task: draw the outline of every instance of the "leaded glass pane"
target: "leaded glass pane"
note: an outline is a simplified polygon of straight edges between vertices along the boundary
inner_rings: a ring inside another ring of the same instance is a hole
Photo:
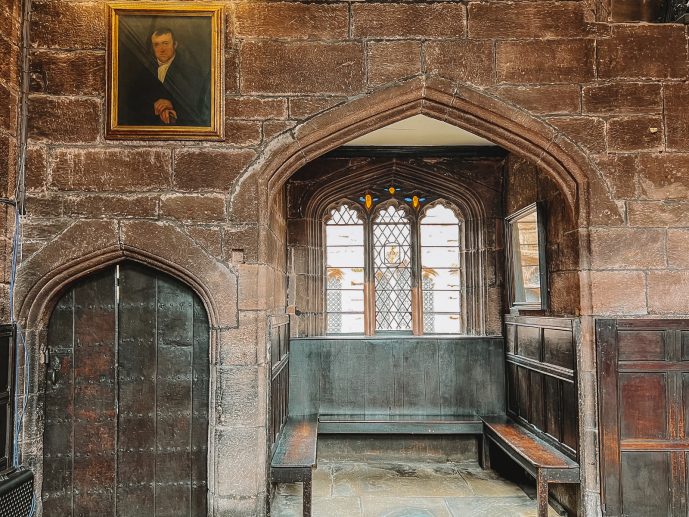
[[[357,225],[344,225],[340,226],[330,225],[326,225],[326,239],[329,245],[336,246],[350,246],[355,245],[364,246],[364,231],[362,223]]]
[[[330,211],[326,226],[326,328],[328,333],[362,333],[364,329],[364,255],[364,228],[357,212],[346,204]]]
[[[374,275],[376,304],[376,329],[386,331],[406,331],[411,330],[412,323],[411,312],[411,227],[404,209],[392,206],[377,212],[373,228]]]
[[[422,246],[421,252],[422,256],[421,258],[423,266],[431,268],[440,267],[456,268],[459,267],[459,249],[457,246],[451,247],[430,247]]]
[[[327,246],[327,263],[328,267],[357,267],[364,268],[364,246]]]
[[[423,327],[425,333],[461,333],[461,309],[460,228],[460,221],[450,208],[438,204],[427,210],[420,223],[419,233],[421,241],[422,290],[423,306]]]

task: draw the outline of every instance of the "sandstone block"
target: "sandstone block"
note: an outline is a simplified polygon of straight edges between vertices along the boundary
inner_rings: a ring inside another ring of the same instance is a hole
[[[648,304],[650,313],[658,315],[689,314],[689,296],[686,295],[689,290],[689,271],[659,271],[648,273]]]
[[[223,229],[223,249],[224,259],[230,263],[233,250],[242,250],[245,263],[254,263],[258,261],[258,245],[259,235],[258,228],[254,226],[236,225],[238,226],[228,226]]]
[[[37,48],[90,49],[104,49],[107,32],[105,23],[106,19],[104,4],[100,2],[68,2],[61,0],[37,0],[32,3],[31,29],[32,39],[32,45]]]
[[[267,98],[245,97],[231,97],[226,100],[225,115],[230,119],[246,119],[251,120],[274,119],[283,119],[287,118],[288,111],[287,106],[287,100],[283,98]]]
[[[91,195],[69,196],[64,198],[63,205],[64,215],[72,217],[99,218],[106,217],[131,218],[153,218],[157,216],[158,210],[158,196],[146,195],[140,195],[124,196],[120,194],[98,195]]]
[[[44,190],[48,184],[47,157],[47,152],[44,147],[34,146],[30,146],[27,148],[25,168],[25,183],[28,191]]]
[[[615,78],[641,78],[658,79],[687,77],[687,44],[684,26],[673,24],[637,24],[612,26],[611,38],[598,40],[597,63],[599,77],[604,79]]]
[[[16,91],[6,87],[0,82],[0,129],[5,130],[13,136],[16,135],[17,123],[18,100]]]
[[[239,62],[239,55],[237,50],[232,48],[226,48],[225,57],[225,94],[239,94],[239,71],[240,67]]]
[[[9,35],[0,31],[0,55],[4,56],[3,60],[0,60],[0,80],[4,81],[9,84],[18,86],[20,81],[20,62],[19,64],[20,56],[19,47],[16,40],[13,41],[8,38]]]
[[[28,118],[28,133],[30,139],[43,141],[67,143],[94,142],[98,139],[100,132],[100,108],[101,104],[99,100],[41,96],[31,96]]]
[[[50,154],[49,167],[52,179],[51,186],[63,190],[108,191],[134,192],[166,188],[170,187],[171,165],[170,151],[149,149],[85,149],[57,149]]]
[[[242,93],[259,93],[308,94],[312,93],[353,94],[363,91],[365,80],[363,47],[361,43],[351,42],[326,43],[310,42],[272,42],[248,42],[243,45],[240,53],[242,65],[241,89]]]
[[[677,150],[685,152],[689,147],[689,116],[687,116],[687,108],[689,105],[689,86],[686,82],[679,84],[668,84],[664,86],[664,108],[667,145],[668,150]]]
[[[594,314],[599,315],[634,315],[646,313],[646,281],[644,273],[639,271],[591,271],[592,302]]]
[[[388,42],[370,42],[367,47],[367,59],[368,83],[372,86],[377,86],[417,74],[421,72],[421,41],[390,41]]]
[[[61,195],[41,193],[43,194],[33,194],[29,193],[26,198],[25,205],[27,213],[40,217],[61,217],[63,213],[63,199]]]
[[[638,168],[637,154],[626,154],[612,155],[601,155],[596,158],[596,163],[602,172],[606,182],[610,187],[612,195],[616,199],[633,199],[637,197],[635,175]],[[604,137],[600,144],[605,145]]]
[[[225,201],[224,196],[207,194],[203,195],[185,194],[174,194],[162,196],[160,202],[160,213],[161,217],[168,217],[183,221],[198,222],[214,222],[224,220],[225,216]]]
[[[617,226],[624,223],[623,208],[622,204],[617,204],[611,197],[611,189],[597,176],[593,175],[589,178],[590,198],[590,211],[591,225],[596,226]]]
[[[608,229],[597,229],[591,232],[591,266],[596,269],[650,269],[665,268],[665,230],[632,228],[610,228]]]
[[[57,235],[61,233],[70,225],[70,221],[65,219],[57,220],[48,220],[41,218],[28,217],[23,221],[22,226],[23,238],[29,241],[40,241],[45,242],[51,240]]]
[[[615,152],[628,152],[646,150],[657,150],[662,148],[663,141],[662,118],[658,116],[628,116],[609,119],[608,123],[607,138],[608,150]]]
[[[174,162],[174,186],[182,190],[218,190],[227,191],[237,177],[255,157],[256,153],[251,150],[222,150],[200,149],[185,149],[176,152]]]
[[[230,427],[232,428],[217,428],[215,436],[215,456],[223,460],[216,463],[215,490],[217,494],[231,496],[255,496],[258,490],[258,470],[257,465],[263,465],[260,461],[261,455],[265,456],[265,435],[262,430],[255,428]]]
[[[289,99],[289,117],[293,119],[303,119],[319,113],[344,102],[346,98],[330,97],[298,97]]]
[[[594,79],[594,44],[592,40],[582,39],[573,39],[568,41],[556,40],[499,41],[496,45],[496,69],[498,82],[517,83],[569,83],[586,82]]]
[[[662,111],[662,102],[661,85],[657,83],[609,83],[595,86],[585,86],[582,92],[584,113],[606,114],[635,113],[658,113]]]
[[[585,5],[579,2],[555,1],[541,1],[522,3],[503,2],[495,3],[469,3],[468,25],[469,37],[473,39],[508,39],[519,38],[530,39],[553,38],[572,38],[579,37],[585,32],[586,26],[584,14]]]
[[[0,197],[9,197],[14,191],[14,181],[16,165],[16,152],[17,148],[15,138],[7,136],[0,135]]]
[[[429,42],[425,44],[425,69],[427,73],[436,74],[451,80],[479,85],[488,85],[492,83],[493,43],[486,41],[450,41],[446,42]]]
[[[206,226],[190,225],[185,228],[188,235],[211,255],[215,257],[220,258],[222,254],[222,229],[217,226]]]
[[[272,278],[272,270],[268,266],[251,264],[239,264],[239,310],[258,310],[269,309],[273,307]]]
[[[548,119],[549,123],[561,130],[563,134],[592,153],[601,153],[605,152],[606,148],[605,122],[600,118],[592,117],[572,116],[574,117],[552,117]]]
[[[627,208],[628,221],[630,226],[648,227],[689,227],[689,202],[649,201],[628,202]]]
[[[104,95],[105,87],[105,53],[97,51],[81,51],[67,52],[38,50],[31,53],[31,70],[43,75],[44,82],[31,82],[31,91],[41,93],[55,95],[69,95],[100,96]]]
[[[671,268],[682,268],[689,269],[689,229],[669,229],[667,235],[667,244],[668,266]]]
[[[545,85],[541,86],[503,86],[496,89],[498,95],[534,113],[541,114],[563,114],[578,113],[580,110],[580,103],[581,92],[579,85]]]
[[[235,37],[262,38],[319,39],[344,39],[348,37],[349,14],[347,4],[315,4],[291,2],[276,2],[274,3],[241,3],[237,5],[235,16]]]
[[[265,121],[262,125],[263,138],[265,142],[269,141],[278,135],[287,131],[295,126],[297,122],[291,121],[284,121],[277,120],[273,121]]]
[[[242,179],[241,192],[230,197],[229,214],[231,221],[239,223],[254,223],[258,222],[258,188],[256,174],[251,175]]]
[[[221,330],[219,336],[219,364],[224,366],[237,365],[253,365],[265,363],[266,359],[265,352],[266,328],[265,313],[254,311],[239,311],[239,325],[238,329]],[[263,351],[259,355],[259,348]]]
[[[258,145],[262,139],[261,128],[261,122],[250,120],[244,120],[228,119],[225,124],[225,141],[229,144],[241,147]]]
[[[220,425],[259,426],[263,423],[262,419],[266,411],[263,390],[258,386],[265,380],[265,373],[262,368],[255,366],[236,366],[234,367],[221,367],[217,369],[218,374],[217,407],[218,422]]]
[[[685,200],[689,199],[689,155],[685,154],[640,154],[638,160],[639,165],[638,172],[640,192],[640,198],[659,200],[668,199]]]
[[[353,37],[378,38],[403,38],[416,37],[428,39],[433,38],[453,38],[465,36],[466,28],[466,7],[462,4],[439,2],[427,4],[421,3],[368,3],[352,4],[352,33]]]

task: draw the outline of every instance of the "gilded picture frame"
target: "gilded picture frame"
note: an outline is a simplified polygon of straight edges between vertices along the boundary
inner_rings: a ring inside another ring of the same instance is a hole
[[[184,140],[222,140],[224,136],[223,70],[223,6],[212,4],[131,2],[108,4],[107,81],[107,108],[106,139]]]

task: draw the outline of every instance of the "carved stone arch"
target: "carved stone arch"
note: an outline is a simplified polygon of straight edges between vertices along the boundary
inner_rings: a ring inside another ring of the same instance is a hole
[[[384,88],[318,115],[298,125],[290,132],[271,142],[262,155],[237,181],[231,196],[231,203],[242,196],[254,196],[258,185],[259,197],[259,222],[265,224],[268,219],[267,211],[271,198],[290,177],[305,164],[355,138],[403,119],[420,114],[451,124],[488,139],[505,149],[539,164],[561,189],[580,227],[586,226],[588,219],[588,180],[597,175],[596,169],[582,150],[557,129],[537,116],[496,96],[464,84],[459,84],[436,77],[417,77],[401,84]]]
[[[15,293],[18,320],[28,329],[39,330],[45,327],[57,297],[70,283],[93,272],[124,260],[133,260],[167,273],[190,286],[202,300],[207,311],[211,327],[237,327],[237,279],[235,273],[202,250],[191,238],[172,224],[148,221],[129,221],[125,222],[84,220],[76,222],[56,238],[23,262],[19,270]]]

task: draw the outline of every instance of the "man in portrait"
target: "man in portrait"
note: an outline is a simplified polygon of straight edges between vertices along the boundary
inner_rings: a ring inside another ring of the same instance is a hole
[[[118,123],[124,125],[157,126],[210,126],[210,70],[203,70],[182,47],[176,38],[172,28],[160,27],[153,30],[148,39],[145,52],[130,52],[126,54],[132,62],[122,70],[123,75],[120,82]]]

